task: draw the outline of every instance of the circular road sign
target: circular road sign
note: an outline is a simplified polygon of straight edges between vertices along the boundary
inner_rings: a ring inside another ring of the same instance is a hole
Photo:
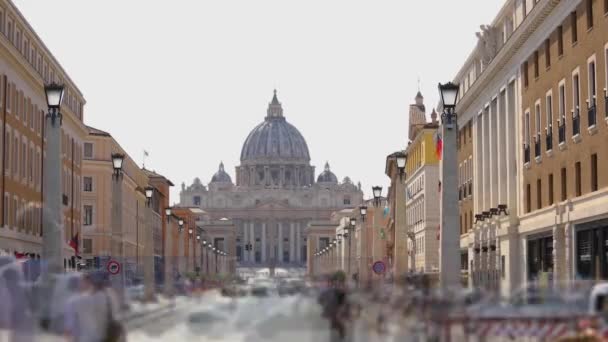
[[[381,274],[385,272],[386,268],[384,262],[380,261],[378,261],[373,264],[372,269],[376,274]]]
[[[113,260],[112,260],[108,262],[107,266],[107,270],[110,274],[115,275],[119,273],[120,271],[120,265],[117,261]]]

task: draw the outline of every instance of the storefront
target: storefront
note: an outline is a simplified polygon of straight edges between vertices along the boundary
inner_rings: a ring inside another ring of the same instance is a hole
[[[605,219],[584,224],[576,225],[576,274],[578,279],[594,279],[592,280],[608,279],[608,267],[607,263],[608,257],[608,219]]]
[[[528,281],[541,281],[543,276],[546,276],[548,281],[552,279],[554,267],[553,262],[553,237],[550,230],[550,232],[529,236],[527,240],[527,257],[528,277]]]

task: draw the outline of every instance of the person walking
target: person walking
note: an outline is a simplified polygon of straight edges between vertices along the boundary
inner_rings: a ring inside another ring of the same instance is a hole
[[[28,303],[27,293],[23,287],[23,275],[19,264],[16,262],[6,263],[0,267],[0,298],[3,300],[0,303],[0,330],[6,330],[4,334],[0,331],[0,340],[12,342],[33,342],[35,339],[35,328],[33,315]]]
[[[116,322],[120,321],[120,312],[118,299],[111,289],[107,288],[108,280],[105,273],[98,271],[85,275],[82,282],[81,293],[70,300],[66,314],[66,330],[65,334],[69,341],[76,342],[113,342],[120,341],[125,339],[124,332],[117,332]],[[124,335],[119,337],[116,335]]]
[[[348,335],[349,335],[347,329],[350,316],[350,307],[348,298],[348,294],[345,287],[345,276],[343,272],[336,272],[330,279],[330,286],[322,292],[319,298],[319,303],[322,307],[322,316],[329,321],[331,332],[331,341],[347,341]]]

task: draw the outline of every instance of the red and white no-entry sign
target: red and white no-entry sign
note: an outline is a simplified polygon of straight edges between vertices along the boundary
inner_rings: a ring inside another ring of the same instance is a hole
[[[120,265],[117,261],[113,260],[112,260],[108,262],[107,266],[107,270],[110,274],[115,275],[119,273],[120,271]]]

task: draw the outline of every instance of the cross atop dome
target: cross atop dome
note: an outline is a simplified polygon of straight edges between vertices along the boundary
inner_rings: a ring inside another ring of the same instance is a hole
[[[282,117],[283,117],[283,111],[281,103],[278,100],[277,95],[277,91],[275,88],[274,91],[273,97],[269,106],[267,110],[267,119],[271,118]]]

